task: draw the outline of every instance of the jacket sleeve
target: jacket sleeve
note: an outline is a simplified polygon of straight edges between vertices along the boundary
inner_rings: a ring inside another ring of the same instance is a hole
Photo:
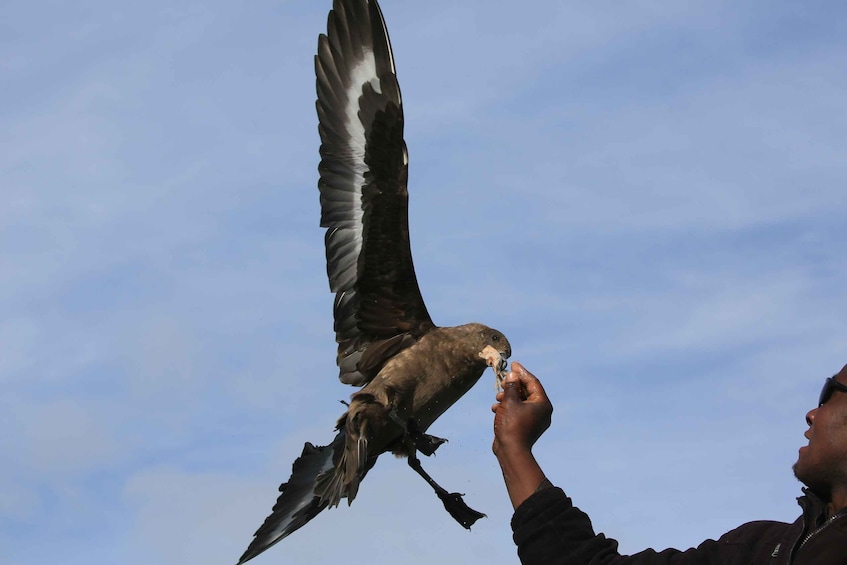
[[[596,534],[588,516],[573,505],[571,499],[559,488],[553,487],[538,491],[517,508],[512,520],[513,538],[517,546],[521,563],[525,565],[549,565],[556,564],[579,565],[697,565],[734,563],[744,558],[721,541],[708,540],[699,546],[683,552],[675,549],[669,549],[659,552],[649,549],[630,556],[622,556],[617,552],[618,542],[601,534]]]

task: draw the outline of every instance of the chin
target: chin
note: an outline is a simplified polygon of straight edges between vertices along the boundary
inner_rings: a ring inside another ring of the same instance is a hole
[[[811,482],[807,467],[804,462],[801,456],[796,463],[792,466],[792,470],[794,475],[797,479],[799,481],[805,485],[811,487]]]
[[[794,474],[798,481],[799,481],[824,500],[829,500],[831,493],[827,480],[815,480],[814,476],[808,474],[799,461],[792,466]]]

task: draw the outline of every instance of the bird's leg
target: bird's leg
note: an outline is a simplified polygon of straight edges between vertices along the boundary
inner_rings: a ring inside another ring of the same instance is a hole
[[[448,441],[447,439],[423,433],[419,431],[416,421],[411,418],[405,422],[397,413],[396,409],[392,408],[389,413],[392,420],[404,429],[405,439],[412,444],[413,448],[427,456],[431,456],[436,451],[439,446]]]
[[[441,500],[448,513],[460,524],[468,530],[479,518],[487,516],[467,506],[462,498],[463,494],[457,493],[449,493],[442,487],[435,482],[431,477],[422,467],[414,449],[411,449],[408,458],[408,464],[417,473],[434,489],[436,494]]]
[[[406,434],[410,439],[415,449],[427,456],[431,456],[436,451],[439,446],[448,441],[447,439],[423,433],[419,431],[416,421],[410,418],[405,427]]]

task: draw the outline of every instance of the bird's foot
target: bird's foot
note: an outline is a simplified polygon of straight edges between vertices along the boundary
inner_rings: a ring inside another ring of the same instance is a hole
[[[450,493],[433,480],[432,478],[422,467],[419,460],[414,452],[407,456],[407,461],[411,468],[423,478],[432,487],[447,511],[455,520],[465,528],[468,529],[479,519],[486,515],[472,509],[465,504],[460,493]]]
[[[436,451],[439,446],[448,441],[446,438],[442,438],[428,434],[418,433],[417,435],[412,437],[413,443],[417,450],[427,456],[431,456]]]
[[[447,442],[447,439],[423,433],[419,430],[416,420],[410,419],[403,424],[406,443],[409,443],[418,451],[429,457],[436,451],[439,446]]]
[[[448,513],[460,524],[466,529],[470,529],[473,524],[480,518],[486,517],[486,515],[468,507],[462,498],[463,495],[459,493],[451,493],[436,491],[444,506]]]

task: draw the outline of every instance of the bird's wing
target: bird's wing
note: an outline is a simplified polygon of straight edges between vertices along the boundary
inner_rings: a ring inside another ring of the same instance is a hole
[[[282,484],[279,489],[281,493],[271,513],[254,535],[254,539],[239,560],[237,565],[241,565],[271,547],[308,522],[327,507],[328,503],[322,500],[314,494],[314,488],[317,478],[323,473],[333,468],[335,458],[344,446],[344,435],[341,431],[330,445],[317,447],[307,442],[300,457],[294,462],[291,476],[287,482]]]
[[[326,237],[327,270],[331,289],[335,294],[334,312],[340,380],[348,384],[365,385],[388,359],[433,327],[419,290],[412,261],[408,231],[407,152],[404,140],[402,103],[389,38],[379,6],[374,0],[336,0],[329,15],[327,35],[321,35],[315,61],[317,80],[317,108],[321,141],[320,181],[321,225],[327,228]]]

